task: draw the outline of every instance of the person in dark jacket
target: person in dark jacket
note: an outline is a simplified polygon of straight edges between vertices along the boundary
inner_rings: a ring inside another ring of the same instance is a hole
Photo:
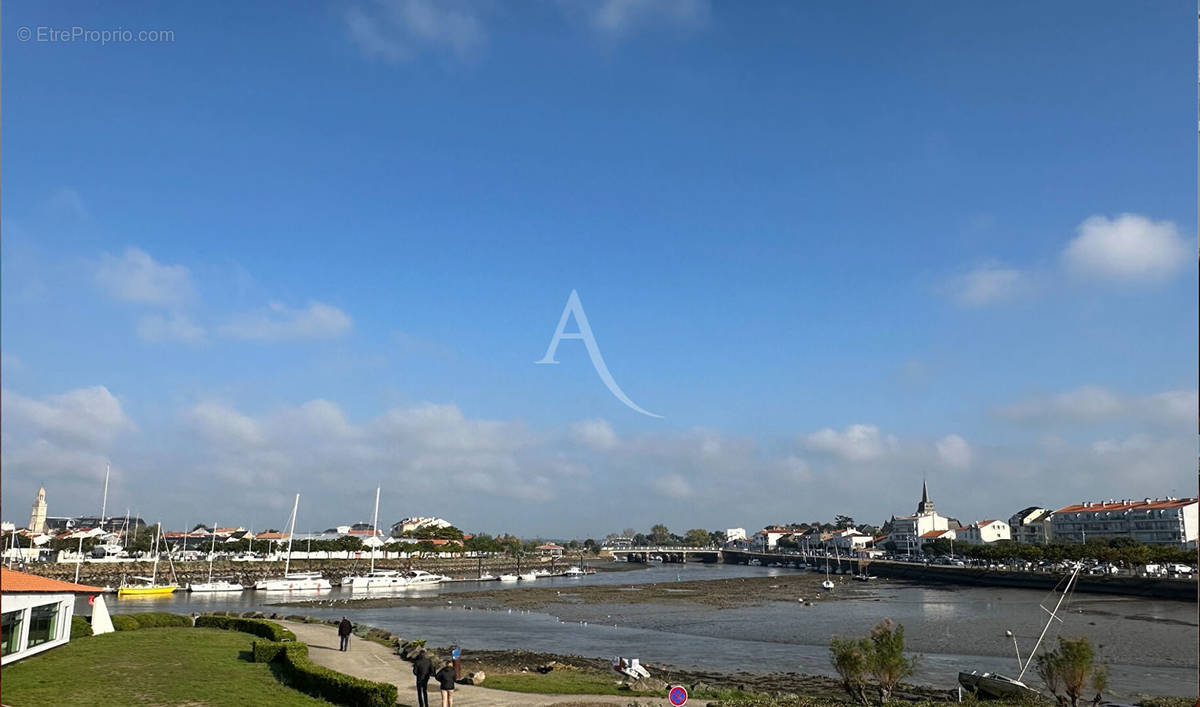
[[[353,625],[344,615],[338,626],[338,634],[340,638],[340,651],[348,651],[349,641],[350,636],[353,630]]]
[[[442,707],[452,707],[453,699],[453,692],[455,688],[455,675],[452,661],[447,660],[442,668],[436,673],[435,677],[439,683]]]
[[[428,681],[434,675],[434,668],[433,663],[427,652],[422,651],[413,665],[413,673],[416,678],[416,687],[418,702],[418,707],[429,707],[427,688]]]

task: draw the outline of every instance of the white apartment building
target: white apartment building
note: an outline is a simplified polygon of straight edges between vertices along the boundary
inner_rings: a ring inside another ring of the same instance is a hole
[[[1008,519],[1012,540],[1020,543],[1039,544],[1044,544],[1052,540],[1051,529],[1051,520],[1053,513],[1050,509],[1033,506],[1021,510]]]
[[[1194,547],[1200,531],[1199,503],[1197,498],[1183,498],[1168,497],[1155,499],[1086,502],[1058,509],[1051,517],[1051,535],[1055,541],[1082,543],[1091,538],[1129,537],[1141,543],[1185,547]]]
[[[747,539],[746,530],[743,528],[730,528],[725,530],[725,536],[726,542],[733,542]]]

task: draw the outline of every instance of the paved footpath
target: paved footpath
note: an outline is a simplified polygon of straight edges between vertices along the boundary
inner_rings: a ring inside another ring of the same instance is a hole
[[[416,707],[416,696],[411,664],[401,659],[385,646],[352,635],[349,651],[339,652],[335,627],[323,624],[310,624],[276,621],[294,632],[299,640],[308,644],[310,659],[316,663],[343,673],[378,682],[390,682],[398,686],[399,706]],[[623,707],[633,704],[649,707],[670,706],[666,698],[629,697],[617,696],[543,695],[502,691],[479,686],[458,685],[454,695],[454,707],[606,707],[613,704]],[[432,705],[440,706],[440,698],[435,681],[431,681],[429,692]]]

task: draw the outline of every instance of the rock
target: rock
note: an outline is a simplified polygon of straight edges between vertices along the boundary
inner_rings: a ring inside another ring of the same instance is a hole
[[[661,680],[652,677],[648,678],[643,678],[627,683],[630,690],[636,692],[659,693],[665,692],[668,687],[667,683]]]
[[[689,691],[692,694],[697,695],[704,692],[708,692],[710,688],[706,683],[702,682],[696,682],[690,686]]]
[[[561,663],[557,661],[551,661],[538,667],[537,672],[544,674],[559,670],[568,670],[573,669],[573,666]]]
[[[478,671],[476,672],[472,672],[468,674],[460,680],[460,684],[479,685],[483,683],[486,677],[484,671]]]

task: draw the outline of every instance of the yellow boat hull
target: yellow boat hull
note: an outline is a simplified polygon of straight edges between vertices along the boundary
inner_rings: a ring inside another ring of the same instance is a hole
[[[123,597],[158,596],[169,595],[179,588],[175,585],[170,585],[166,586],[138,587],[122,587],[118,589],[118,598]]]

